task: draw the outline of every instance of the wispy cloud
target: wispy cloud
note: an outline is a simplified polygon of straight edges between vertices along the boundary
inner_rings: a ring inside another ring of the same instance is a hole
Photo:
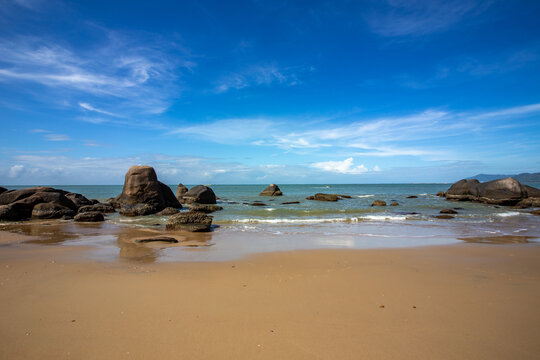
[[[45,139],[49,141],[70,141],[71,139],[68,135],[62,134],[48,134],[44,135]]]
[[[119,115],[111,112],[96,108],[91,105],[87,103],[82,102],[78,102],[79,106],[84,109],[90,111],[95,112],[106,115],[114,117],[123,117]]]
[[[387,37],[417,36],[424,35],[444,30],[457,23],[467,16],[474,16],[483,12],[491,5],[492,1],[460,0],[385,0],[380,2],[376,2],[375,8],[366,13],[364,17],[368,25],[373,32],[379,35]]]
[[[107,40],[86,47],[74,46],[44,37],[19,36],[15,38],[0,38],[0,81],[7,82],[21,81],[37,83],[57,91],[68,90],[62,93],[68,97],[92,98],[94,102],[107,103],[118,109],[129,109],[145,113],[161,113],[167,110],[173,100],[180,92],[176,82],[183,68],[190,69],[195,65],[175,43],[155,41],[151,43],[145,42],[144,37],[136,38],[104,29],[98,29]],[[106,115],[115,116],[117,112],[101,110],[99,106],[91,105],[89,101],[78,101],[80,107]]]
[[[215,88],[215,92],[220,93],[226,92],[233,89],[241,89],[253,86],[268,86],[273,85],[292,86],[297,84],[298,80],[296,74],[293,73],[291,69],[284,68],[280,68],[275,65],[258,65],[256,66],[251,66],[244,70],[227,75],[219,79]]]

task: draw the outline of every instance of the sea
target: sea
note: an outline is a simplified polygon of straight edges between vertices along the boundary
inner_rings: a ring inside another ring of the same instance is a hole
[[[180,253],[171,250],[153,258],[168,260],[181,258],[185,260],[201,260],[230,259],[236,256],[262,252],[304,249],[339,248],[395,248],[419,246],[444,245],[465,242],[498,244],[498,239],[514,242],[536,242],[540,235],[540,217],[530,214],[530,210],[468,202],[452,202],[435,195],[438,191],[446,191],[452,184],[278,184],[284,196],[272,197],[258,196],[267,185],[210,185],[218,198],[217,202],[224,210],[213,213],[213,228],[205,241],[206,249],[201,253]],[[125,217],[117,213],[108,215],[106,227],[146,229],[165,232],[166,216]],[[122,190],[122,185],[56,185],[52,187],[82,194],[90,199],[104,200],[119,195]],[[314,201],[305,198],[316,193],[340,194],[351,196],[336,202]],[[90,234],[85,231],[75,243],[87,245],[93,241],[90,235],[100,236],[102,250],[108,246],[100,231]],[[457,212],[452,219],[436,219],[442,209],[453,209]],[[385,201],[387,206],[371,206],[375,200]],[[253,202],[262,202],[265,206],[252,206]],[[24,188],[29,186],[12,186],[8,189]],[[176,186],[171,185],[171,190],[176,193]],[[393,202],[398,202],[398,206],[388,206]],[[529,186],[540,187],[537,182]],[[299,202],[292,205],[286,202]]]

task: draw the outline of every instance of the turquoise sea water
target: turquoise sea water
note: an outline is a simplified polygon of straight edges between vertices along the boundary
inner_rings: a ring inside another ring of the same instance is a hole
[[[184,252],[180,255],[172,251],[162,254],[175,254],[173,259],[184,258],[198,260],[233,257],[238,255],[269,251],[301,249],[401,247],[457,243],[465,238],[499,236],[503,235],[540,237],[540,217],[529,214],[531,209],[518,209],[466,202],[451,202],[434,195],[439,191],[446,191],[452,184],[427,184],[283,185],[279,184],[284,196],[276,197],[258,196],[266,185],[211,185],[219,199],[217,203],[225,209],[212,214],[214,228],[208,240],[214,250],[196,253]],[[109,215],[105,227],[148,229],[163,231],[167,217],[151,216],[129,218],[116,214]],[[59,185],[54,187],[83,194],[88,198],[102,200],[117,196],[122,190],[122,186],[75,186]],[[352,198],[336,202],[309,201],[305,198],[318,192],[348,195]],[[445,220],[433,218],[444,208],[458,208],[454,219]],[[374,200],[384,200],[388,205],[395,200],[400,206],[371,207]],[[97,239],[104,239],[98,230],[92,237],[81,236],[95,245]],[[266,206],[250,206],[255,201],[263,202]],[[107,248],[112,242],[102,241],[102,248]],[[281,204],[296,201],[300,204]],[[73,228],[76,234],[81,229]],[[537,188],[540,184],[529,184]],[[170,186],[175,193],[176,187]],[[406,198],[413,195],[418,198]],[[12,189],[21,187],[7,187]]]

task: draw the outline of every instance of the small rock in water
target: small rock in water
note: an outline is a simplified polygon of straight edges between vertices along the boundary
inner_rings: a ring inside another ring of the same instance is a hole
[[[439,213],[444,214],[457,214],[457,211],[450,209],[443,209],[439,211],[441,212]]]
[[[389,205],[392,206],[399,206],[399,203],[395,202],[393,202]]]
[[[289,202],[286,202],[280,203],[285,205],[292,204],[300,204],[300,202],[298,201],[293,201]]]
[[[138,243],[144,243],[159,242],[176,243],[180,242],[176,239],[171,237],[163,236],[157,236],[155,237],[139,239],[136,239],[135,242]]]
[[[407,200],[408,199],[418,198],[418,196],[412,195],[411,196],[407,196]]]
[[[443,219],[454,219],[454,217],[450,215],[446,215],[446,214],[444,215],[438,215],[434,216],[434,218]]]
[[[386,202],[384,201],[379,200],[375,200],[371,205],[372,206],[386,206]]]

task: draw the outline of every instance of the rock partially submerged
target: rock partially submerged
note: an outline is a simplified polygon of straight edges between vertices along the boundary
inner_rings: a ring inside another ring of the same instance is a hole
[[[450,187],[446,193],[446,200],[467,201],[471,201],[499,205],[505,205],[510,206],[515,205],[525,199],[532,198],[540,195],[540,190],[529,186],[523,185],[513,178],[505,178],[482,183],[475,179],[464,179],[457,182]],[[531,204],[536,203],[536,200],[529,200]]]
[[[183,196],[188,192],[188,188],[182,184],[180,183],[177,187],[176,193],[176,197],[179,202],[182,203],[183,203]]]
[[[307,200],[326,201],[335,202],[339,200],[341,198],[336,194],[331,194],[317,193],[316,195],[310,196],[306,198]]]
[[[167,207],[181,208],[182,207],[170,188],[166,185],[158,181],[158,179],[154,169],[149,166],[132,166],[125,175],[125,180],[122,192],[116,199],[121,208],[120,213],[126,216],[134,216],[154,214],[162,210]]]
[[[175,208],[171,207],[168,207],[162,210],[157,213],[156,214],[156,215],[161,216],[168,216],[173,215],[179,213],[179,210]]]
[[[110,213],[114,213],[115,211],[114,206],[109,203],[94,203],[96,204],[82,206],[78,209],[78,213],[89,212],[95,212]]]
[[[183,203],[188,204],[196,203],[203,204],[216,204],[216,198],[215,194],[211,188],[207,186],[201,185],[197,185],[186,192],[183,196]]]
[[[399,206],[399,203],[395,202],[391,202],[390,206]]]
[[[438,213],[443,214],[457,214],[458,212],[452,209],[443,209]]]
[[[211,213],[217,211],[223,210],[223,207],[220,206],[215,204],[201,204],[195,203],[190,205],[190,211],[202,212],[205,213]]]
[[[385,206],[387,205],[385,201],[377,200],[376,200],[370,205],[373,206]]]
[[[100,222],[104,221],[104,216],[102,213],[98,212],[84,212],[78,214],[74,217],[74,221],[79,222]]]
[[[213,217],[209,216],[202,212],[188,211],[190,212],[183,212],[172,216],[167,220],[166,225],[166,230],[184,230],[194,232],[205,232],[210,231]]]
[[[281,196],[283,195],[279,187],[275,184],[271,184],[258,195],[263,196]]]

